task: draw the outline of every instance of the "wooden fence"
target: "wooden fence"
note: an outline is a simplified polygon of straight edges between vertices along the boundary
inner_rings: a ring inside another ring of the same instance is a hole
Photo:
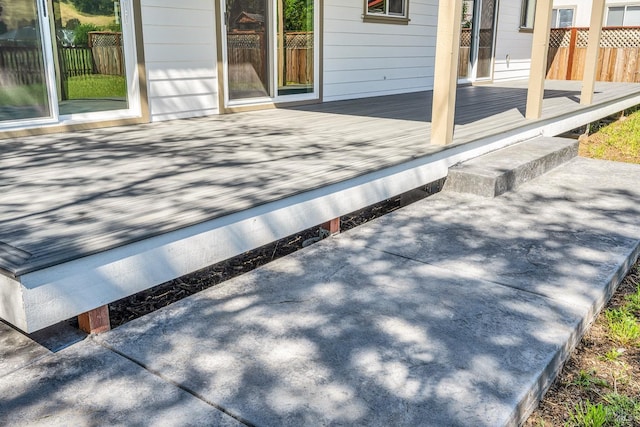
[[[476,48],[478,50],[477,59],[477,76],[486,77],[490,75],[492,60],[494,31],[490,28],[481,28],[479,32],[479,39]],[[471,58],[470,59],[472,45],[473,33],[472,28],[463,28],[461,31],[460,46],[460,50],[458,58],[458,78],[469,77],[469,69]]]
[[[460,49],[458,59],[458,77],[468,77],[469,69],[471,47],[472,37],[471,28],[463,28],[461,31],[460,45]]]
[[[122,39],[122,33],[116,32],[97,31],[88,33],[89,44],[93,57],[95,73],[106,75],[118,75],[122,76],[125,74],[124,57]]]
[[[638,83],[640,79],[640,27],[604,27],[602,32],[596,77],[598,81]],[[547,66],[547,78],[561,80],[581,80],[583,76],[588,38],[588,28],[564,28],[562,29],[552,29]]]
[[[308,85],[313,83],[314,70],[313,67],[313,32],[289,32],[285,34],[285,67],[285,82],[288,83]]]
[[[62,47],[58,49],[58,56],[60,64],[60,70],[64,78],[94,74],[95,72],[95,68],[92,51],[90,48],[82,47]]]
[[[237,31],[227,34],[227,52],[229,67],[229,81],[241,83],[254,80],[251,73],[255,72],[260,82],[266,83],[267,74],[266,40],[264,32],[254,31]],[[249,67],[239,66],[244,64],[249,64]]]
[[[228,61],[230,65],[250,64],[250,67],[239,66],[230,68],[230,81],[237,82],[249,81],[250,76],[244,76],[249,69],[256,73],[261,82],[266,82],[267,70],[267,52],[264,33],[256,31],[236,31],[227,35],[227,51]],[[285,34],[285,78],[287,83],[304,84],[309,84],[313,82],[314,71],[313,60],[313,32],[290,32]]]
[[[72,77],[95,74],[124,76],[125,72],[123,47],[121,33],[107,32],[90,32],[89,37],[90,47],[58,47],[58,59],[60,68],[61,78],[65,80]],[[0,45],[0,85],[9,86],[39,84],[43,83],[44,74],[42,49],[38,46],[8,46]]]
[[[39,84],[43,83],[43,78],[45,73],[43,69],[43,58],[42,51],[39,47],[33,46],[0,46],[0,85],[5,86],[9,86]]]

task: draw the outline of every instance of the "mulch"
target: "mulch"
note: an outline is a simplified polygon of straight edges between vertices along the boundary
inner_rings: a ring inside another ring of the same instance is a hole
[[[272,243],[211,266],[109,304],[111,326],[116,327],[201,291],[217,285],[303,248],[303,243],[319,240],[327,235],[320,231],[320,227],[314,227],[284,238]],[[385,214],[392,212],[400,207],[400,197],[395,197],[340,218],[340,226],[342,231],[348,230]]]

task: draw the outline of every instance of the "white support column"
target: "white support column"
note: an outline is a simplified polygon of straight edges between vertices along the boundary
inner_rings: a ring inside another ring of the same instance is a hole
[[[546,75],[547,59],[548,54],[553,0],[537,0],[535,14],[533,38],[531,58],[531,67],[527,99],[526,114],[526,119],[539,119],[542,114],[542,106],[544,95],[544,84]]]
[[[595,87],[597,68],[599,49],[600,44],[605,7],[605,0],[592,0],[591,17],[584,71],[581,98],[581,105],[588,105],[592,104]]]
[[[431,144],[444,145],[450,144],[453,139],[457,82],[458,58],[459,54],[462,7],[462,1],[439,1],[435,62],[431,133]]]

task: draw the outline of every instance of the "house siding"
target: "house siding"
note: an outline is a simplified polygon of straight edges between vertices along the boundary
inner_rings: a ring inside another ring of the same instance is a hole
[[[521,8],[521,1],[500,1],[499,8],[495,52],[494,75],[494,81],[500,81],[527,78],[529,75],[531,63],[532,33],[528,32],[523,32],[520,30]]]
[[[411,0],[409,5],[410,21],[408,25],[399,25],[363,22],[363,0],[324,0],[324,46],[323,101],[331,101],[420,91],[432,89],[434,64],[437,17],[437,0]]]
[[[554,0],[553,5],[554,8],[575,8],[574,22],[574,26],[579,27],[590,27],[592,0]],[[635,6],[640,5],[640,0],[612,0],[606,2],[605,15],[603,25],[606,25],[608,7],[629,5],[633,5]]]
[[[170,0],[142,0],[142,21],[148,84],[149,107],[152,121],[157,121],[214,114],[218,114],[218,89],[215,27],[216,23],[213,0],[182,0],[178,2]]]

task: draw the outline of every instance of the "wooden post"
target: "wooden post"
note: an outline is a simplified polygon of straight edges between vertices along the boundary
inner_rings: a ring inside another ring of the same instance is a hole
[[[96,334],[105,332],[111,329],[110,325],[108,305],[105,305],[79,315],[78,318],[79,328],[83,331],[89,334]]]
[[[542,107],[544,96],[544,86],[549,45],[553,0],[538,0],[536,4],[531,59],[531,67],[528,90],[526,112],[526,119],[539,119],[542,115]]]
[[[340,218],[336,218],[322,224],[320,227],[325,230],[330,231],[328,232],[332,235],[336,234],[340,232]]]
[[[460,44],[462,1],[441,1],[439,4],[435,61],[431,132],[431,144],[444,145],[451,144],[453,140],[457,82]]]
[[[591,18],[586,56],[585,61],[582,90],[581,95],[581,105],[589,105],[592,103],[594,94],[597,70],[598,55],[602,30],[602,24],[604,16],[605,4],[605,0],[593,0],[592,5]]]
[[[577,44],[577,28],[573,27],[575,28],[571,28],[569,48],[567,64],[566,80],[572,80],[573,67],[575,56],[575,51]]]

